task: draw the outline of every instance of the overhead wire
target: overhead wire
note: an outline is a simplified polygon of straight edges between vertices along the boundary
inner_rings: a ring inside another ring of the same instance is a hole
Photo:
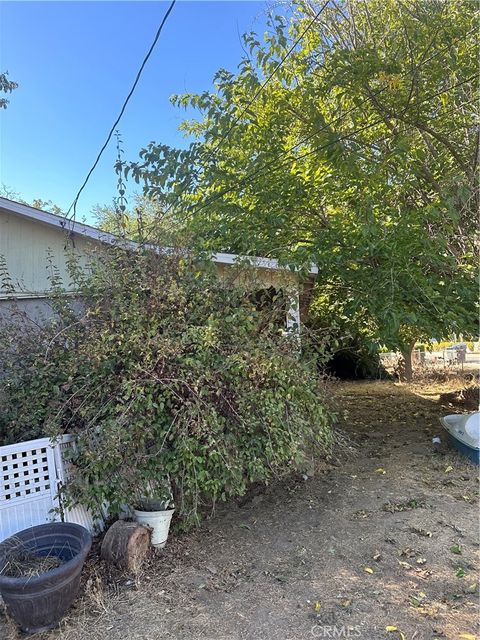
[[[143,60],[134,80],[133,84],[128,94],[123,103],[120,111],[107,136],[105,141],[97,155],[95,160],[76,195],[66,214],[66,220],[72,211],[72,220],[75,220],[76,214],[76,209],[79,198],[100,160],[112,137],[137,86],[143,71],[159,39],[165,24],[177,0],[172,0],[167,10],[164,15],[149,49]]]

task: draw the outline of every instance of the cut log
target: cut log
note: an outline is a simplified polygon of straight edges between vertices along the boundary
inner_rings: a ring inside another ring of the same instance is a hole
[[[108,562],[113,564],[119,568],[126,571],[136,573],[138,572],[150,546],[151,532],[149,528],[134,522],[126,522],[119,519],[110,527],[105,536],[101,546],[101,557]]]

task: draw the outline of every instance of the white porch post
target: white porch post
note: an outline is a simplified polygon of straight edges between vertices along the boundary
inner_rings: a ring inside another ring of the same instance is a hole
[[[296,333],[300,339],[300,313],[299,294],[298,289],[296,292],[289,295],[289,306],[287,310],[286,319],[287,332],[291,333]]]

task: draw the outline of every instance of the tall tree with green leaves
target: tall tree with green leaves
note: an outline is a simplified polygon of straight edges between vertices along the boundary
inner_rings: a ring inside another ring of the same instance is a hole
[[[186,151],[152,143],[126,168],[152,198],[161,197],[208,247],[273,256],[300,267],[313,260],[319,266],[318,294],[313,306],[318,315],[335,313],[366,328],[381,342],[405,353],[408,377],[411,372],[411,347],[416,339],[440,338],[454,331],[475,333],[477,293],[474,238],[479,201],[478,184],[479,128],[478,117],[478,6],[468,0],[419,1],[415,0],[333,0],[322,7],[304,1],[295,5],[291,18],[273,17],[262,42],[254,33],[243,36],[246,52],[235,74],[222,69],[216,74],[214,91],[172,97],[177,106],[196,109],[200,117],[183,122],[181,129],[194,140]]]

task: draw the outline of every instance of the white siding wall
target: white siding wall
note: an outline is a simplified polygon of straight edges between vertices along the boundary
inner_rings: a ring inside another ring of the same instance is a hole
[[[49,281],[48,254],[50,250],[54,257],[54,263],[60,272],[67,290],[72,289],[66,266],[67,250],[73,250],[83,265],[87,267],[89,254],[97,243],[90,239],[73,234],[73,242],[61,228],[57,229],[37,221],[33,221],[0,209],[0,254],[6,261],[8,272],[13,281],[16,291],[21,297],[32,298],[43,296],[50,288]],[[0,299],[5,298],[5,292],[0,289]]]
[[[11,311],[9,298],[15,297],[20,308],[25,310],[30,317],[40,320],[51,315],[48,303],[48,293],[51,288],[50,280],[52,269],[49,263],[49,254],[52,254],[52,263],[59,271],[64,289],[68,292],[74,293],[74,288],[69,275],[67,265],[68,256],[73,251],[80,265],[87,269],[94,253],[103,246],[100,240],[73,233],[71,237],[63,228],[50,225],[41,220],[33,220],[0,207],[0,256],[5,260],[8,273],[14,285],[15,293],[10,295],[0,286],[0,318]],[[256,268],[246,271],[237,268],[233,263],[237,257],[229,254],[218,254],[217,266],[220,277],[232,283],[253,290],[273,286],[288,292],[292,299],[292,304],[287,320],[288,327],[298,322],[298,303],[299,283],[297,274],[272,267],[273,262],[262,258]],[[96,229],[89,229],[96,233]]]

